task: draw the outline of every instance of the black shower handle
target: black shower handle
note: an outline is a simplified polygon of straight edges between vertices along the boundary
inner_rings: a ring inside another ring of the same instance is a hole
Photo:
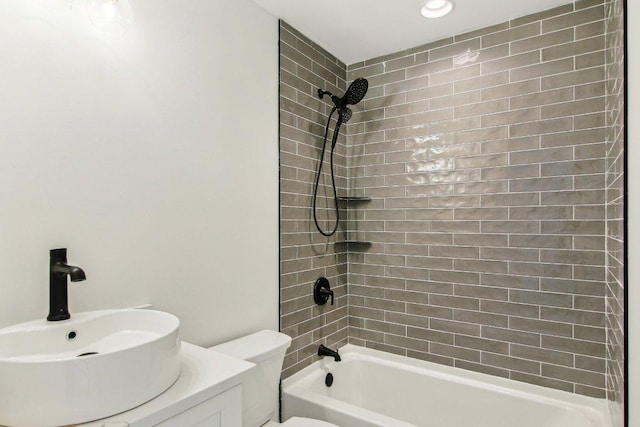
[[[324,305],[328,300],[330,296],[331,299],[331,305],[334,305],[334,293],[331,289],[329,281],[325,277],[321,277],[316,280],[314,287],[314,291],[313,289],[315,303],[319,305]]]
[[[334,305],[334,292],[332,291],[328,291],[324,289],[320,289],[319,291],[321,296],[328,299],[329,295],[331,299],[331,301],[330,305]]]

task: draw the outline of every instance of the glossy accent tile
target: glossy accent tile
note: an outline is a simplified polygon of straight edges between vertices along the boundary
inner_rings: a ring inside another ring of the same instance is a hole
[[[482,100],[484,101],[493,99],[497,99],[535,93],[540,90],[541,84],[539,79],[533,79],[511,83],[505,85],[482,89]]]
[[[486,47],[493,46],[521,39],[532,37],[540,34],[540,22],[534,22],[529,24],[518,26],[512,26],[512,28],[486,35],[482,37],[482,47]]]
[[[598,35],[598,36],[563,44],[556,46],[546,48],[542,50],[542,60],[547,61],[560,58],[571,57],[594,52],[604,49],[604,35]]]
[[[596,67],[553,75],[541,78],[541,86],[542,90],[549,90],[564,87],[572,86],[594,82],[599,82],[605,79],[604,66]]]
[[[541,136],[541,140],[540,142],[542,147],[562,146],[573,145],[589,144],[597,142],[602,142],[606,139],[605,127],[581,131],[566,132],[544,135]]]
[[[559,74],[569,72],[574,70],[574,63],[573,58],[565,58],[528,66],[510,70],[510,77],[511,81],[519,81]]]
[[[571,130],[573,127],[573,123],[572,118],[565,117],[563,118],[534,121],[529,123],[515,124],[510,125],[509,128],[510,135],[516,137],[521,136],[538,135],[561,132]]]
[[[522,17],[517,18],[510,21],[511,27],[515,27],[527,24],[536,21],[541,21],[545,19],[563,15],[570,12],[574,11],[574,4],[569,2],[568,4],[547,10]]]
[[[543,53],[542,57],[542,61],[546,61],[552,59],[556,59],[563,56],[558,56],[555,58],[545,58],[544,52],[556,45],[561,45],[574,40],[574,28],[569,28],[564,30],[558,31],[537,36],[514,42],[511,45],[511,53],[515,54],[534,50],[537,51],[541,49]]]
[[[604,6],[600,4],[591,8],[580,10],[560,16],[548,18],[542,21],[542,32],[545,33],[586,23],[604,19]]]

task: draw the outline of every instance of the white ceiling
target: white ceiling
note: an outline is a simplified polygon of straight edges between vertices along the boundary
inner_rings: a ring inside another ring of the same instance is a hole
[[[252,0],[272,14],[288,23],[348,65],[472,30],[504,22],[508,20],[569,3],[571,0],[455,0],[456,5],[452,13],[445,17],[437,19],[427,19],[422,17],[420,10],[427,0]]]

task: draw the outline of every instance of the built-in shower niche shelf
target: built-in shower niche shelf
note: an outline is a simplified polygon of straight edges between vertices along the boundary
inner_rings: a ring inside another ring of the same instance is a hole
[[[369,241],[357,240],[345,240],[343,241],[339,241],[335,242],[335,245],[340,246],[348,246],[348,247],[356,250],[360,249],[361,250],[367,249],[373,244]]]
[[[338,200],[342,202],[349,203],[354,202],[352,203],[361,202],[370,202],[372,199],[369,197],[350,196],[347,196],[343,197],[338,197]]]
[[[354,239],[347,239],[335,242],[336,246],[348,247],[348,249],[357,251],[358,250],[364,250],[369,249],[372,243],[369,241]],[[338,197],[338,201],[346,204],[348,210],[348,205],[353,204],[366,203],[372,201],[371,197],[361,196],[344,196],[342,197]],[[348,232],[347,235],[352,234]]]

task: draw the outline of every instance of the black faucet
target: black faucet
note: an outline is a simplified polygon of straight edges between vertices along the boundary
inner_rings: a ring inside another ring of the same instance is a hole
[[[336,349],[336,351],[332,350],[325,346],[321,344],[319,347],[318,351],[318,355],[321,356],[328,356],[333,357],[336,362],[340,362],[341,358]]]
[[[67,248],[50,250],[50,310],[46,320],[51,321],[57,321],[69,319],[70,315],[68,311],[67,274],[72,282],[82,281],[86,280],[86,276],[83,270],[78,267],[67,265]]]

